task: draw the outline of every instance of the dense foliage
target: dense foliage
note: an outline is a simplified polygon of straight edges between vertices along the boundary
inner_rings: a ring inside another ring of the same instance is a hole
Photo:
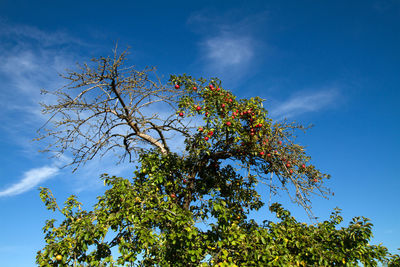
[[[309,211],[311,207],[311,194],[327,197],[330,192],[322,185],[329,176],[320,172],[312,163],[304,148],[295,142],[295,131],[305,129],[300,125],[283,122],[274,123],[268,117],[260,98],[240,99],[223,87],[218,79],[204,80],[185,75],[171,77],[169,86],[163,86],[151,81],[146,71],[140,72],[123,67],[124,54],[115,57],[95,59],[96,69],[85,65],[80,73],[74,72],[64,76],[71,81],[69,89],[79,90],[74,98],[64,91],[54,92],[60,98],[56,105],[44,105],[45,111],[53,115],[55,126],[63,129],[46,132],[45,137],[55,137],[61,153],[65,152],[70,144],[79,146],[74,152],[74,164],[78,165],[93,157],[101,150],[108,151],[119,145],[137,166],[132,178],[126,179],[105,174],[101,177],[108,189],[99,199],[93,210],[85,211],[73,195],[60,207],[49,189],[43,187],[40,194],[48,209],[61,212],[66,219],[57,224],[54,219],[47,221],[44,228],[46,245],[37,255],[37,263],[41,266],[63,265],[112,266],[120,265],[157,266],[352,266],[362,263],[367,266],[374,266],[379,262],[390,262],[394,266],[400,262],[398,256],[391,256],[383,246],[371,246],[368,242],[372,236],[371,225],[366,218],[355,218],[348,227],[338,229],[342,219],[336,210],[328,221],[312,225],[297,222],[280,204],[271,204],[270,209],[279,218],[279,222],[265,221],[261,224],[247,218],[250,211],[257,212],[264,204],[255,186],[263,182],[272,194],[284,189],[293,200]],[[162,119],[157,115],[145,115],[144,108],[159,102],[169,104],[171,115]],[[166,132],[175,132],[175,138],[183,138],[186,145],[178,152],[172,151],[170,143],[176,142],[166,136]],[[85,134],[81,133],[84,125],[91,130]],[[95,118],[100,124],[89,123]],[[70,112],[76,112],[75,120]]]

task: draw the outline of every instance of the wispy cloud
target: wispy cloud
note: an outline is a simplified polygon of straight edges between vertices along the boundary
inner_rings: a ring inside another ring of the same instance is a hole
[[[315,92],[307,93],[300,93],[293,96],[286,101],[275,106],[277,107],[271,109],[270,114],[274,119],[280,120],[284,118],[288,118],[301,115],[302,114],[310,112],[314,112],[331,106],[339,97],[339,93],[337,89],[328,89]]]
[[[30,142],[35,136],[36,130],[46,121],[47,117],[41,114],[40,100],[49,103],[54,100],[49,96],[40,95],[41,88],[52,90],[63,86],[65,82],[57,74],[63,72],[69,66],[73,66],[76,59],[76,53],[69,45],[78,43],[78,41],[66,34],[60,32],[54,33],[48,33],[35,28],[36,27],[8,25],[0,23],[0,97],[2,100],[2,111],[0,114],[0,130],[9,136],[17,147],[25,149],[32,153],[25,153],[22,155],[36,155],[37,147]]]
[[[24,178],[20,181],[14,184],[0,192],[0,197],[4,197],[17,195],[25,192],[30,190],[38,185],[42,182],[49,179],[57,174],[59,170],[57,167],[47,166],[43,166],[45,167],[35,168],[30,170],[24,173]]]
[[[25,42],[29,40],[30,42],[37,41],[42,47],[46,47],[58,45],[69,45],[73,44],[82,45],[87,45],[79,39],[74,37],[63,31],[58,31],[50,33],[41,30],[35,27],[28,25],[10,25],[0,21],[0,37],[7,37],[11,38],[19,43]]]
[[[205,40],[203,44],[205,50],[205,54],[209,66],[218,70],[221,71],[239,67],[242,68],[248,65],[248,64],[254,55],[254,46],[253,48],[251,37],[245,36],[236,36],[232,34],[222,34],[218,36],[211,37]]]
[[[265,52],[265,45],[259,37],[265,34],[259,30],[261,25],[265,23],[266,13],[253,14],[243,19],[236,19],[239,17],[243,17],[240,10],[231,10],[225,14],[215,14],[209,10],[204,10],[191,15],[188,20],[188,25],[193,26],[193,30],[201,35],[201,39],[199,43],[200,53],[199,60],[205,72],[209,72],[228,80],[234,79],[235,80],[239,79],[248,73],[248,71],[257,65],[263,57],[261,54]]]

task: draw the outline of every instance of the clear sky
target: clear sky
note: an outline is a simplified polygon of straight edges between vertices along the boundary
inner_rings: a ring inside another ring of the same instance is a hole
[[[400,183],[398,171],[400,164],[399,106],[400,90],[400,2],[395,0],[357,1],[105,1],[63,1],[0,0],[0,158],[0,267],[34,266],[36,252],[44,246],[42,228],[45,220],[53,216],[40,201],[37,188],[41,186],[50,187],[59,201],[64,201],[68,195],[76,193],[87,209],[105,189],[98,178],[102,172],[129,177],[132,168],[126,165],[115,166],[110,159],[94,160],[74,174],[67,168],[59,169],[63,162],[37,152],[44,144],[31,141],[46,118],[40,114],[39,101],[52,101],[40,95],[40,89],[57,89],[65,83],[57,74],[93,57],[109,55],[117,41],[121,49],[131,46],[130,62],[138,67],[157,66],[159,75],[186,73],[199,77],[220,77],[223,85],[241,97],[259,96],[266,99],[265,105],[274,119],[284,118],[315,126],[299,139],[313,158],[313,163],[333,177],[327,184],[336,194],[329,200],[314,198],[314,215],[326,220],[335,206],[342,208],[346,224],[353,216],[364,216],[372,219],[375,244],[382,242],[393,252],[400,247]],[[272,199],[284,203],[297,218],[309,222],[304,211],[292,204],[283,196]],[[271,214],[260,214],[258,218],[269,218]]]

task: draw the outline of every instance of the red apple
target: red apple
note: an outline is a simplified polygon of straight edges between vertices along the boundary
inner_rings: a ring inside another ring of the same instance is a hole
[[[271,154],[269,153],[268,152],[267,157],[271,157]]]
[[[197,89],[197,87],[193,87],[193,90],[196,91]]]
[[[227,122],[226,123],[227,126],[231,126],[231,122],[229,121]]]
[[[278,144],[281,145],[282,143],[282,141],[278,141]]]
[[[293,174],[293,170],[288,171],[291,173],[289,174]]]
[[[175,89],[179,89],[180,87],[179,83],[178,85],[177,83],[175,86]]]
[[[209,139],[209,137],[207,136],[203,138],[206,140],[204,141],[208,141]]]
[[[289,163],[287,163],[286,166],[288,168],[292,165]]]
[[[205,115],[206,116],[208,117],[209,116],[209,112],[206,112]]]
[[[262,150],[260,153],[261,157],[262,156],[265,154]]]
[[[198,105],[196,108],[197,111],[200,111],[201,109],[200,105],[199,107]]]
[[[200,132],[204,131],[203,130],[203,128],[201,127],[197,130]]]
[[[222,104],[221,107],[224,108],[225,108],[225,104]]]
[[[183,114],[185,113],[181,112],[180,111],[179,116],[183,117],[185,115]]]
[[[207,134],[210,136],[211,136],[215,133],[212,131],[211,131]]]
[[[170,196],[172,197],[170,198],[176,198],[176,196],[173,192]]]
[[[300,167],[305,168],[306,168],[306,165],[305,164],[301,164],[303,165]]]

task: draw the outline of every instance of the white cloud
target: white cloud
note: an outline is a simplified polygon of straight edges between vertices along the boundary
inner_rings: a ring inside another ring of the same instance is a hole
[[[329,89],[311,93],[304,93],[298,94],[292,97],[286,101],[280,104],[276,107],[271,109],[270,114],[274,119],[280,120],[284,118],[288,118],[300,115],[309,112],[314,112],[330,106],[338,99],[339,94],[336,89]]]
[[[211,10],[205,9],[197,12],[190,15],[187,22],[194,32],[198,33],[201,37],[199,44],[199,59],[195,64],[201,66],[206,75],[218,76],[224,80],[232,80],[236,83],[251,71],[257,70],[257,67],[265,58],[267,47],[262,37],[266,34],[265,30],[267,14],[260,10],[259,13],[243,17],[243,10],[237,9],[231,9],[223,13],[216,13]]]
[[[45,167],[35,168],[30,170],[24,173],[24,177],[22,180],[0,192],[0,197],[4,197],[16,195],[26,192],[35,187],[42,182],[49,179],[57,174],[59,170],[57,167],[43,166]]]
[[[48,33],[33,27],[5,25],[0,23],[0,37],[2,41],[0,44],[0,65],[0,97],[2,100],[2,112],[0,112],[0,130],[8,135],[18,149],[25,149],[27,153],[23,153],[24,156],[35,157],[38,149],[38,143],[32,143],[31,141],[35,136],[36,131],[48,118],[41,113],[41,107],[38,103],[42,101],[48,103],[54,102],[54,98],[49,95],[40,95],[41,89],[53,90],[62,87],[66,82],[59,77],[58,73],[63,72],[67,66],[73,66],[76,59],[76,55],[71,49],[60,46],[60,44],[73,44],[77,42],[66,34],[58,33]],[[58,47],[48,46],[51,44]]]
[[[234,68],[243,67],[248,64],[253,57],[254,53],[254,48],[250,37],[241,36],[225,35],[222,35],[209,38],[203,44],[205,48],[205,53],[207,60],[209,66],[218,70],[229,70],[229,68]]]
[[[27,25],[10,25],[0,22],[0,36],[10,37],[20,43],[28,40],[31,41],[36,41],[40,43],[40,45],[45,47],[57,45],[69,45],[73,43],[80,45],[87,45],[80,40],[71,36],[67,33],[63,31],[58,31],[50,33],[41,30],[35,27]]]

